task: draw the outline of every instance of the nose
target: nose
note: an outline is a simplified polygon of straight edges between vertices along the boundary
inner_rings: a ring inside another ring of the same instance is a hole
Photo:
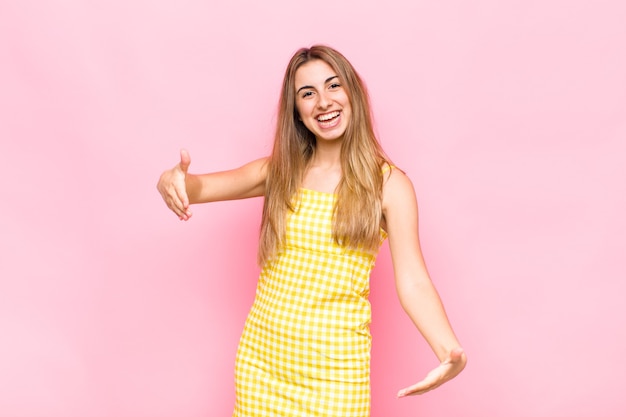
[[[329,107],[331,105],[332,101],[325,91],[318,93],[318,102],[317,104],[320,109],[325,109]]]

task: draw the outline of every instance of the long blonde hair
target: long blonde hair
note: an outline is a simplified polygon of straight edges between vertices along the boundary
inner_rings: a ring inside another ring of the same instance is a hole
[[[378,142],[374,133],[368,96],[364,83],[347,59],[337,51],[327,46],[316,45],[309,48],[303,48],[297,51],[288,64],[283,81],[279,105],[273,152],[269,160],[258,256],[259,264],[263,264],[275,256],[284,243],[287,213],[295,210],[294,200],[302,183],[305,171],[315,151],[316,138],[299,119],[296,108],[295,81],[296,70],[311,60],[322,60],[334,70],[345,89],[351,104],[352,116],[343,138],[341,150],[342,177],[336,189],[333,225],[333,239],[340,245],[375,252],[380,244],[380,232],[382,213],[383,166],[390,163]]]

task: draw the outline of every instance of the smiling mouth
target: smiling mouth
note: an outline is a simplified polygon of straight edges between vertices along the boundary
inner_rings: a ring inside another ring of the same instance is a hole
[[[323,125],[331,125],[336,121],[340,114],[340,112],[338,111],[328,113],[324,114],[317,117],[317,121],[321,123]]]

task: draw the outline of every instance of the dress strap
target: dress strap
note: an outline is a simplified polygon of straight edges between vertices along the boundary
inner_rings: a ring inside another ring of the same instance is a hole
[[[385,164],[382,169],[382,173],[384,174],[388,172],[392,169],[397,168],[393,165]]]

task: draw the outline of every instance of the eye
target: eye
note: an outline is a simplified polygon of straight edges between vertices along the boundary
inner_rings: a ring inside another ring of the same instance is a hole
[[[333,83],[329,85],[329,89],[334,90],[339,88],[342,86],[338,83]]]
[[[302,98],[307,98],[313,95],[313,92],[311,91],[304,91],[301,95]]]

